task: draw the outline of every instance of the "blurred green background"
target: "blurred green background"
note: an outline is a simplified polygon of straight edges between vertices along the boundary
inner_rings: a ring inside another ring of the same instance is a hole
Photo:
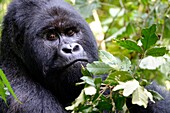
[[[3,16],[5,15],[7,8],[8,4],[12,1],[10,0],[0,0],[0,37],[1,35],[1,30],[2,26]]]

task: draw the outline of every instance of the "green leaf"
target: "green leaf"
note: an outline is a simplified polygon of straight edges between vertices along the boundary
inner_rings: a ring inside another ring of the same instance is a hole
[[[149,90],[150,92],[156,100],[163,100],[164,98],[157,92],[153,90]]]
[[[153,100],[153,96],[149,91],[148,93],[147,89],[144,89],[145,94],[148,96],[149,100],[153,102],[154,103],[156,102]]]
[[[122,109],[125,103],[125,97],[124,97],[118,93],[113,93],[113,99],[115,103],[115,106],[117,110],[124,110]]]
[[[10,84],[7,79],[5,75],[1,69],[0,70],[0,76],[3,82],[8,89],[9,91],[16,100],[20,103],[21,103],[18,99],[11,87]]]
[[[77,112],[74,113],[91,113],[93,111],[94,108],[92,107],[92,105],[88,105],[86,104],[78,108],[80,108],[80,111],[79,110]],[[82,111],[80,112],[80,111]],[[78,112],[79,111],[79,112]]]
[[[131,72],[131,61],[126,57],[125,56],[121,64],[120,70],[122,71],[126,71]]]
[[[155,47],[157,48],[152,48],[148,50],[147,49],[146,55],[147,55],[150,56],[148,55],[156,57],[165,55],[168,51],[168,49],[167,51],[165,47]]]
[[[144,6],[148,5],[149,1],[147,0],[141,0],[142,4],[146,5]]]
[[[106,78],[106,81],[105,79],[104,83],[114,85],[118,83],[118,81],[125,82],[129,80],[132,80],[134,78],[126,71],[116,71],[112,73]]]
[[[84,81],[88,84],[94,86],[95,86],[94,81],[95,80],[91,77],[87,76],[82,76],[84,77],[79,78]]]
[[[162,57],[158,57],[148,56],[144,58],[140,61],[139,67],[142,69],[145,69],[154,70],[166,62],[164,58]]]
[[[94,82],[96,86],[97,89],[99,89],[102,82],[102,78],[98,77],[100,78],[95,78]]]
[[[110,99],[103,95],[102,94],[99,102],[98,100],[98,103],[97,108],[101,111],[105,111],[103,110],[110,111],[112,110],[112,104]]]
[[[170,19],[167,17],[165,17],[165,20],[164,20],[166,24],[164,24],[163,37],[164,38],[170,39],[170,31],[169,33],[170,29]]]
[[[170,56],[168,55],[163,56],[165,57],[165,62],[160,66],[160,70],[162,74],[163,73],[166,77],[167,76],[170,74],[170,67],[169,69],[170,65]]]
[[[109,73],[113,68],[109,66],[109,65],[99,61],[96,61],[91,64],[87,64],[87,67],[86,67],[88,71],[94,74],[94,75],[98,75],[105,74]]]
[[[106,51],[101,50],[100,52],[99,50],[99,56],[102,62],[103,62],[111,67],[115,70],[116,70],[120,71],[118,70],[125,71],[130,71],[131,66],[131,62],[126,56],[123,60],[122,62],[119,58],[113,56],[113,55]]]
[[[123,110],[123,107],[125,103],[125,97],[120,97],[116,99],[115,103],[116,109],[121,110]]]
[[[117,91],[118,90],[123,89],[123,96],[127,97],[133,93],[139,86],[139,82],[136,80],[135,79],[125,82],[119,82],[119,85],[115,86],[113,90],[113,91]]]
[[[122,41],[118,41],[118,44],[123,47],[129,50],[137,51],[138,52],[142,52],[142,50],[140,46],[138,46],[136,42],[129,40],[120,40]]]
[[[157,42],[158,38],[155,33],[156,31],[156,26],[154,23],[151,27],[144,29],[143,28],[141,35],[142,33],[143,38],[142,39],[141,38],[142,46],[144,49],[145,50],[149,49],[149,48]]]
[[[118,82],[114,79],[114,76],[113,78],[109,77],[104,81],[105,84],[114,85],[112,86],[117,85]]]
[[[134,92],[132,96],[132,104],[136,104],[140,106],[142,106],[143,105],[146,109],[148,102],[148,98],[146,94],[144,92],[144,88],[142,87],[138,87]]]
[[[120,66],[121,62],[119,58],[115,57],[110,53],[106,51],[102,50],[100,50],[99,53],[99,57],[101,61],[105,63],[114,68],[116,68],[119,64]]]
[[[81,73],[85,76],[92,76],[90,72],[82,65]]]
[[[6,104],[7,100],[6,102],[6,96],[8,96],[4,93],[6,92],[4,88],[5,88],[3,81],[0,79],[0,95],[1,97],[0,98],[2,98]]]

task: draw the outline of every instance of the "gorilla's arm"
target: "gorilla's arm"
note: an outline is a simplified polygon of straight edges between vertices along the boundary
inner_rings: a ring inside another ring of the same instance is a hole
[[[148,107],[145,109],[144,107],[136,106],[138,105],[133,105],[132,106],[131,101],[129,98],[127,101],[127,106],[130,112],[131,113],[169,113],[170,111],[170,92],[168,91],[163,87],[154,82],[152,82],[154,83],[146,87],[148,89],[153,90],[159,93],[164,99],[159,101],[158,100],[154,101],[156,102],[154,103],[150,101],[149,100]]]
[[[22,103],[23,104],[21,104],[12,97],[12,95],[9,96],[7,100],[8,100],[7,102],[8,106],[1,101],[3,100],[0,100],[0,113],[66,113],[62,106],[54,96],[49,91],[45,89],[40,85],[34,81],[33,81],[23,73],[22,72],[18,72],[18,67],[15,67],[15,69],[4,69],[3,66],[2,65],[2,69],[6,71],[4,72],[9,75],[11,71],[12,70],[16,70],[13,74],[16,76],[8,76],[8,78],[11,84],[12,87],[13,85],[13,89],[18,98]],[[10,65],[12,64],[7,64]]]

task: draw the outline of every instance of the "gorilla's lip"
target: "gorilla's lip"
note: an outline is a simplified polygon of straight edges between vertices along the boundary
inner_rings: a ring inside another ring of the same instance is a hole
[[[88,59],[84,58],[80,58],[82,59],[77,59],[69,61],[70,62],[63,67],[67,68],[78,62],[84,62],[88,63]]]
[[[66,63],[62,63],[61,61],[59,65],[56,60],[56,62],[54,62],[54,65],[53,63],[50,69],[53,69],[50,71],[57,71],[61,70],[59,71],[64,70],[70,67],[79,63],[80,65],[81,63],[84,64],[86,63],[86,65],[89,61],[87,57],[80,57],[78,58],[69,59],[65,60],[68,62]]]

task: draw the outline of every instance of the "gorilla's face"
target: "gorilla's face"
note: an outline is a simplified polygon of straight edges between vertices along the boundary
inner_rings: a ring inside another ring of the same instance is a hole
[[[97,49],[95,41],[93,36],[88,26],[81,17],[74,12],[67,10],[63,7],[58,8],[52,7],[54,8],[47,8],[43,13],[37,10],[37,14],[32,15],[31,19],[28,22],[26,26],[30,26],[25,30],[24,36],[23,59],[28,68],[31,73],[32,71],[33,76],[38,76],[37,78],[39,79],[39,76],[44,77],[60,80],[72,82],[78,81],[81,75],[81,64],[84,65],[88,62],[93,62],[91,61],[97,60]]]
[[[24,51],[27,58],[24,59],[29,60],[29,58],[31,58],[30,60],[34,60],[38,67],[45,75],[51,70],[55,70],[59,71],[64,70],[77,63],[78,62],[88,62],[87,52],[84,49],[82,45],[81,41],[83,41],[82,30],[78,27],[78,23],[74,21],[68,19],[64,19],[63,22],[59,22],[61,21],[57,19],[53,21],[55,22],[53,23],[50,22],[47,24],[51,26],[46,26],[41,30],[40,34],[37,34],[35,38],[29,37],[25,47],[27,50]],[[29,51],[28,52],[28,47],[29,47]],[[32,38],[31,42],[30,38]]]

